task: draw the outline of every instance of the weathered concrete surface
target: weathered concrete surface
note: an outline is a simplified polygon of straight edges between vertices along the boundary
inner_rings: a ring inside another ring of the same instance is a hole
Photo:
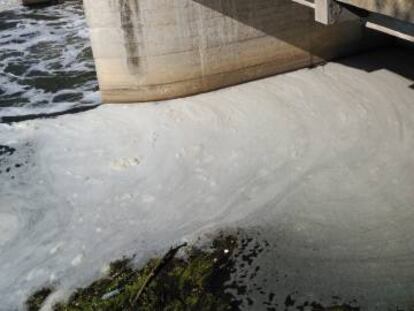
[[[414,22],[414,0],[337,0],[340,2],[348,4],[370,11],[390,16],[401,20],[410,22]]]
[[[367,33],[357,21],[347,21],[334,26],[326,27],[315,22],[313,10],[286,0],[234,0],[228,1],[208,0],[84,0],[87,18],[90,26],[92,43],[103,100],[107,102],[121,102],[165,99],[193,94],[214,89],[319,63],[323,61],[348,54],[372,45],[374,40],[368,40]]]

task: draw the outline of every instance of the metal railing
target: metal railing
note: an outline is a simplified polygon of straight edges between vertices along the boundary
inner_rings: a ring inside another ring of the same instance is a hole
[[[377,31],[414,43],[414,24],[409,22],[399,20],[395,18],[379,14],[374,12],[366,11],[365,14],[359,16],[364,23],[365,27]],[[346,10],[345,6],[340,2],[333,0],[290,0],[296,3],[309,7],[315,11],[315,20],[323,24],[328,25],[337,22],[343,10]],[[354,14],[358,14],[356,11],[352,10]],[[348,9],[351,4],[347,4]]]

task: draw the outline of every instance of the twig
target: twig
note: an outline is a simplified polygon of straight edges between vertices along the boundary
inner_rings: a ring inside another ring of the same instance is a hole
[[[145,290],[152,281],[167,264],[173,259],[180,249],[188,245],[186,244],[188,243],[184,243],[176,247],[170,249],[161,259],[155,267],[154,267],[145,280],[139,291],[137,293],[133,300],[132,300],[130,305],[132,310],[142,295]]]

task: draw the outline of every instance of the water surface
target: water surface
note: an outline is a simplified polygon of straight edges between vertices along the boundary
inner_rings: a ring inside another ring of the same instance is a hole
[[[63,111],[80,106],[99,104],[98,87],[89,38],[89,34],[80,1],[70,1],[63,4],[55,6],[31,9],[22,7],[12,10],[0,12],[0,117],[20,115],[54,113]]]

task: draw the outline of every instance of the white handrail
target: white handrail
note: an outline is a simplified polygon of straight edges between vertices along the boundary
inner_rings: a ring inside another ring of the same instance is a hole
[[[384,26],[371,22],[367,21],[369,22],[366,22],[365,26],[370,29],[382,32],[389,35],[405,40],[409,41],[414,43],[414,36],[409,35],[389,28],[385,26]]]
[[[307,6],[313,9],[315,9],[315,4],[312,2],[305,0],[292,0],[292,1],[297,3],[303,5]]]

